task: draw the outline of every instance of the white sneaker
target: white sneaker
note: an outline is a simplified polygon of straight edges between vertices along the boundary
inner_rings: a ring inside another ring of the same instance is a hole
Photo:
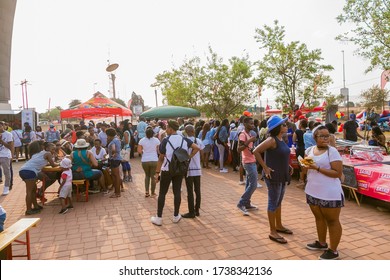
[[[9,187],[4,187],[4,189],[2,195],[3,196],[5,196],[9,194]]]
[[[151,221],[154,225],[161,226],[162,224],[162,219],[161,217],[153,216],[155,217],[151,217]]]
[[[224,168],[222,169],[220,169],[220,173],[228,173],[228,170]]]
[[[257,183],[257,188],[262,188],[263,186],[259,183]]]
[[[239,181],[239,185],[243,185],[247,182],[244,181]]]
[[[179,213],[177,216],[173,216],[173,223],[178,223],[181,219],[182,217]]]

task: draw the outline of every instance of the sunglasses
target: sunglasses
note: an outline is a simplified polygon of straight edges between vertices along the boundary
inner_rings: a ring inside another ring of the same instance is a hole
[[[324,140],[329,139],[330,135],[320,135],[316,137],[319,138],[320,138]]]

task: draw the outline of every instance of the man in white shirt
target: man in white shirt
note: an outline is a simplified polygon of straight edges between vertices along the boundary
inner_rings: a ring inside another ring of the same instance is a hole
[[[11,133],[5,130],[4,122],[0,121],[0,166],[3,170],[5,179],[4,187],[2,195],[4,196],[9,194],[10,188],[11,173],[10,168],[10,162],[12,158],[12,154],[11,151],[13,148],[13,138]]]

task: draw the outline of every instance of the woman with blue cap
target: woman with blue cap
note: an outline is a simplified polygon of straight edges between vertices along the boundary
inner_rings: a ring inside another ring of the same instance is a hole
[[[287,240],[278,233],[293,234],[293,232],[282,225],[281,216],[281,204],[284,196],[286,184],[290,181],[293,169],[289,166],[290,150],[288,146],[284,141],[282,137],[287,131],[287,126],[286,122],[288,118],[283,119],[276,115],[274,115],[267,122],[269,137],[254,149],[254,154],[256,159],[263,168],[263,174],[268,190],[268,216],[270,228],[269,238],[273,241],[283,244],[287,243]],[[264,161],[261,154],[264,153]]]

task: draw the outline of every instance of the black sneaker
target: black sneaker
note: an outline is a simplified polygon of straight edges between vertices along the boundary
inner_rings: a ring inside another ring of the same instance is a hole
[[[250,204],[244,207],[248,210],[246,211],[251,211],[258,210],[258,207],[255,205]]]
[[[73,209],[74,208],[73,205],[69,205],[68,207],[67,205],[67,209]]]
[[[58,213],[60,214],[64,214],[68,212],[68,208],[64,208],[66,209],[60,209],[62,210]]]
[[[328,249],[318,258],[321,260],[335,260],[339,258],[339,256],[338,252],[335,252],[330,249]]]
[[[185,213],[187,214],[183,214],[182,217],[185,218],[195,218],[195,214],[191,213]]]
[[[307,249],[312,250],[326,250],[328,249],[328,245],[326,242],[323,246],[319,241],[315,241],[314,243],[307,244],[306,247]]]
[[[41,212],[40,211],[39,209],[32,209],[30,210],[25,211],[25,215],[33,215]]]

